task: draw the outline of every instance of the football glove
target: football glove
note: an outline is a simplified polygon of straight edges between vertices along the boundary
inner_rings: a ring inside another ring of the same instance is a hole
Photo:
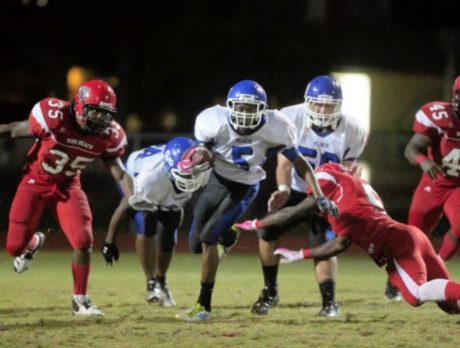
[[[296,262],[304,259],[303,249],[297,250],[291,250],[284,248],[277,248],[274,253],[274,255],[276,255],[280,256],[280,263],[283,264],[288,264]]]
[[[101,252],[104,258],[107,265],[113,265],[113,260],[118,261],[119,259],[119,251],[116,245],[110,243],[104,242],[104,243],[101,249]]]
[[[257,220],[255,219],[253,220],[247,220],[240,223],[235,223],[234,226],[238,229],[242,231],[250,231],[257,230],[256,223]]]
[[[340,216],[339,210],[335,202],[327,198],[323,197],[319,198],[315,201],[317,209],[318,209],[319,213],[323,213],[327,211],[330,214],[336,218]]]

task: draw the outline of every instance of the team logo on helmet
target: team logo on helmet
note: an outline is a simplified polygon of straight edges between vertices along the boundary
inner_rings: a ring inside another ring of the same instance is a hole
[[[79,97],[81,100],[85,100],[89,98],[90,93],[90,89],[88,87],[84,86],[82,86],[79,90]]]

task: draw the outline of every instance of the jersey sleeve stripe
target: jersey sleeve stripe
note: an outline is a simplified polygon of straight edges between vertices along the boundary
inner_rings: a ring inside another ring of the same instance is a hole
[[[336,178],[328,173],[324,172],[317,172],[315,175],[317,179],[317,180],[321,180],[321,179],[333,182],[336,185],[338,185]]]
[[[337,191],[335,190],[339,190],[339,193],[334,200],[337,204],[340,202],[343,197],[343,188],[337,181],[335,177],[328,173],[324,172],[316,172],[315,175],[319,183],[321,188],[326,190],[325,192],[328,197],[330,198],[332,194]],[[336,186],[334,188],[330,187],[329,188],[330,183],[331,183]],[[322,182],[322,180],[327,181],[329,185]],[[328,188],[325,187],[328,186]]]
[[[437,130],[440,135],[442,132],[441,128],[440,128],[433,123],[426,115],[423,111],[419,110],[416,114],[416,116],[415,117],[417,122],[424,126],[429,128],[433,128]]]
[[[291,147],[291,148],[283,150],[282,153],[285,157],[286,157],[292,162],[294,162],[300,155],[296,147]]]
[[[43,113],[39,103],[37,103],[33,108],[31,114],[32,112],[32,115],[39,125],[47,132],[49,131],[49,128],[43,115]]]

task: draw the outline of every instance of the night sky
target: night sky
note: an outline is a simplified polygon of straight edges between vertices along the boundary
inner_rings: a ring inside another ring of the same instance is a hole
[[[116,89],[119,96],[120,121],[124,121],[128,114],[137,114],[142,119],[144,131],[162,131],[158,116],[166,110],[174,110],[180,121],[174,131],[191,131],[195,115],[202,109],[216,103],[217,98],[225,98],[228,89],[239,80],[249,78],[259,81],[268,92],[270,105],[276,107],[300,101],[307,82],[313,77],[343,67],[357,67],[430,74],[444,75],[447,58],[457,60],[459,43],[459,3],[453,0],[433,2],[428,6],[419,1],[380,0],[306,1],[263,1],[259,0],[213,1],[198,0],[126,1],[118,4],[114,1],[66,1],[48,0],[46,7],[39,7],[40,0],[2,0],[0,4],[0,18],[2,50],[1,61],[0,107],[4,121],[24,119],[32,106],[37,100],[49,95],[66,98],[66,73],[74,64],[91,70],[95,77],[107,78],[117,76],[120,82]]]

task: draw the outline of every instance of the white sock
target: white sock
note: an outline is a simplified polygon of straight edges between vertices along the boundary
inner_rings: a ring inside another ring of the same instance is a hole
[[[446,279],[435,279],[421,285],[419,289],[419,300],[423,302],[430,301],[442,301],[446,300],[445,293],[446,286],[449,280]]]
[[[87,298],[87,295],[75,294],[73,295],[73,299],[74,299],[80,302],[85,302]]]
[[[37,234],[34,234],[28,244],[27,247],[28,250],[35,250],[38,246],[39,242],[39,238]]]

